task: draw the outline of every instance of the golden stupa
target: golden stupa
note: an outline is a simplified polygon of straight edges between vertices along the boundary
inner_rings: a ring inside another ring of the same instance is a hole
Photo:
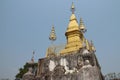
[[[81,48],[83,48],[84,36],[82,31],[81,30],[75,15],[74,13],[75,9],[74,4],[72,4],[71,8],[72,14],[70,18],[68,26],[66,31],[65,34],[67,41],[65,48],[66,49],[61,50],[60,52],[61,56],[62,54],[66,54],[79,50]],[[83,30],[83,25],[82,28]]]

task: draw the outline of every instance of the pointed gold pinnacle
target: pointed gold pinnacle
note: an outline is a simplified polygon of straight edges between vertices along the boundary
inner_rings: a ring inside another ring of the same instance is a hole
[[[80,28],[80,29],[83,33],[86,32],[86,27],[85,29],[84,23],[81,17],[80,19],[80,26],[79,24]]]
[[[56,40],[56,36],[54,26],[52,26],[52,28],[49,38],[49,40],[54,41]]]

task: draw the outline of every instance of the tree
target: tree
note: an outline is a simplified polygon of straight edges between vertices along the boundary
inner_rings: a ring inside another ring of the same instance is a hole
[[[39,64],[35,63],[31,63],[33,64],[27,63],[23,66],[24,67],[19,69],[19,73],[15,76],[17,78],[15,79],[22,78],[23,75],[27,72],[30,67],[32,67],[33,71],[34,74],[36,71],[37,65]]]

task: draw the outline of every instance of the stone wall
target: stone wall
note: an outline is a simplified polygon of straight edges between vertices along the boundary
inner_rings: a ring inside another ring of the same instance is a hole
[[[75,52],[74,52],[70,54],[64,55],[53,57],[46,58],[42,59],[39,59],[37,75],[37,79],[40,80],[103,80],[103,79],[100,68],[99,63],[98,64],[97,59],[94,53],[95,52],[90,52],[85,49],[82,49],[82,50]]]

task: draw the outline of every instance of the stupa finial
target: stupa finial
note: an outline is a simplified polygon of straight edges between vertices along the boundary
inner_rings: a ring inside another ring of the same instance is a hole
[[[54,26],[53,24],[52,28],[49,38],[49,40],[54,41],[56,40],[56,36]]]
[[[72,4],[71,9],[73,15],[75,11],[75,7],[73,1]]]
[[[80,18],[80,23],[79,27],[80,25],[80,30],[84,33],[88,30],[86,29],[82,18]]]

